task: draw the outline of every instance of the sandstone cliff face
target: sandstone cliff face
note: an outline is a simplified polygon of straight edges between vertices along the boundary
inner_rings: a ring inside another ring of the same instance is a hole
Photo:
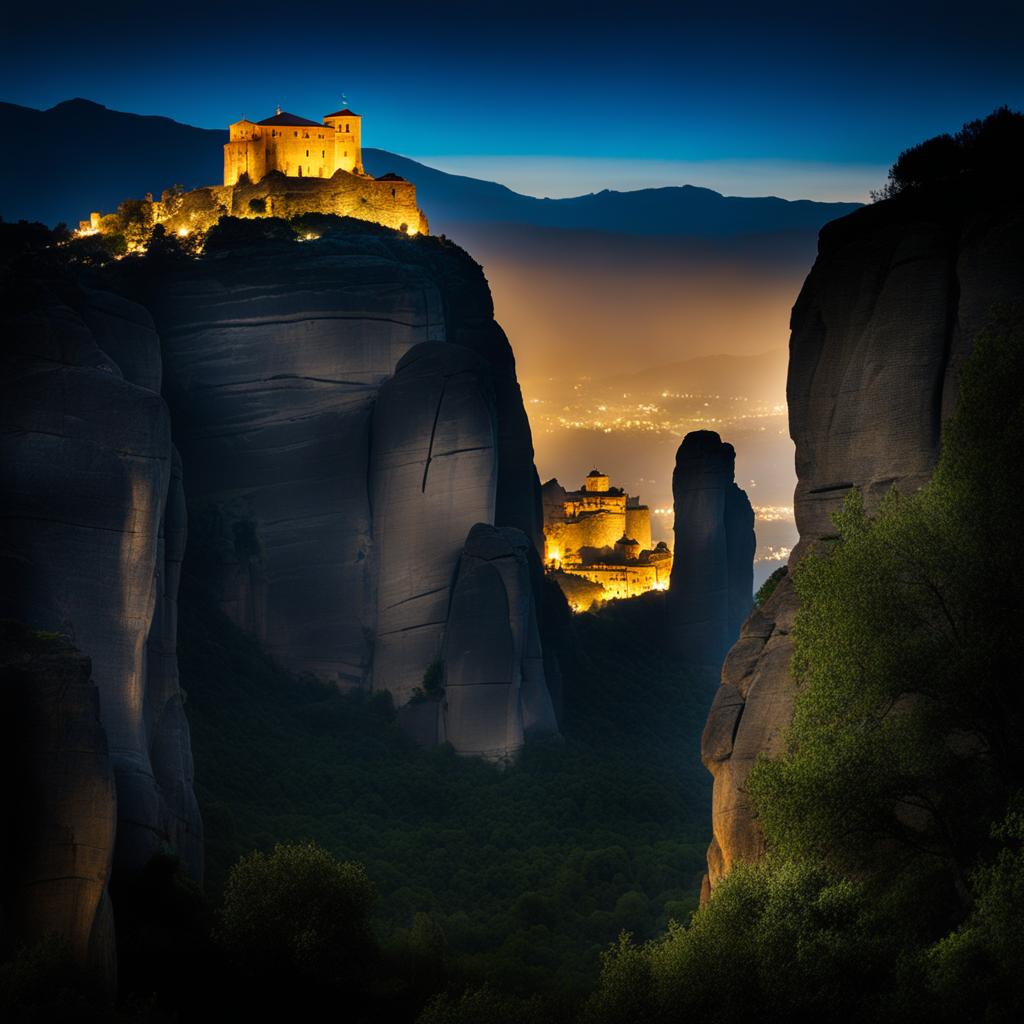
[[[753,510],[746,495],[734,482],[735,452],[731,444],[723,443],[717,433],[697,430],[686,435],[677,452],[673,477],[675,552],[670,586],[669,605],[676,649],[689,666],[717,671],[727,650],[739,634],[740,625],[752,606],[753,560],[755,546]]]
[[[469,529],[479,523],[517,528],[534,545],[541,539],[540,499],[530,433],[509,343],[494,320],[489,291],[479,267],[451,244],[347,227],[306,243],[263,238],[238,244],[149,282],[146,298],[159,327],[166,373],[165,389],[186,471],[188,502],[224,611],[260,638],[276,659],[293,671],[309,671],[343,686],[371,686],[391,693],[410,731],[427,744],[444,738],[445,721],[411,698],[442,653],[459,562]],[[535,615],[542,575],[531,573]],[[523,728],[521,705],[513,700],[514,730]]]
[[[382,386],[374,410],[369,472],[378,583],[373,669],[373,687],[390,691],[399,705],[406,703],[440,653],[450,605],[454,571],[467,533],[474,523],[494,521],[497,475],[496,420],[491,373],[485,361],[467,348],[439,343],[422,343],[400,359],[393,377]]]
[[[907,197],[863,209],[826,227],[821,233],[818,257],[793,310],[787,395],[798,478],[794,507],[801,539],[790,560],[792,566],[818,541],[834,534],[831,517],[852,487],[859,489],[871,509],[893,485],[908,493],[927,481],[937,461],[941,426],[955,406],[959,371],[972,340],[997,304],[1018,300],[1024,292],[1024,213],[1020,208],[978,211],[978,204],[955,200],[945,203]],[[795,686],[789,668],[793,647],[790,635],[799,603],[788,576],[742,626],[741,636],[724,663],[721,682],[704,734],[703,759],[714,777],[713,838],[707,859],[711,886],[739,860],[754,860],[763,855],[763,841],[742,786],[758,754],[778,755],[792,714]]]
[[[175,643],[173,624],[162,632],[153,617],[173,605],[184,537],[183,509],[175,491],[166,523],[173,465],[169,415],[159,392],[159,343],[147,311],[116,296],[70,290],[74,309],[55,294],[41,294],[26,311],[15,311],[5,326],[8,339],[0,417],[5,513],[0,541],[5,580],[0,615],[38,628],[68,633],[90,658],[118,789],[117,864],[130,868],[142,867],[152,854],[167,845],[187,852],[187,868],[197,877],[201,874],[200,825],[188,774],[178,781],[178,768],[188,760],[188,726],[180,719],[175,745],[161,740],[181,700],[174,669]],[[103,346],[119,354],[129,370],[124,371]],[[147,645],[158,654],[150,671]],[[176,783],[164,792],[159,776]]]
[[[555,713],[547,683],[538,619],[538,596],[532,570],[540,568],[536,549],[521,530],[478,523],[470,531],[458,566],[444,646],[444,714],[446,738],[459,753],[499,760],[512,756],[522,747],[524,739],[557,733]]]
[[[477,520],[517,526],[533,537],[540,536],[539,486],[532,462],[532,445],[508,343],[494,319],[489,292],[480,269],[456,247],[383,233],[329,234],[308,244],[264,241],[228,251],[156,280],[148,299],[160,332],[166,371],[165,387],[187,476],[190,512],[216,538],[218,590],[225,612],[258,636],[281,664],[350,686],[378,685],[403,702],[440,651],[439,628],[447,612],[447,593],[466,531]]]
[[[59,694],[46,695],[53,681],[44,664],[39,702],[24,707],[26,734],[19,734],[27,766],[45,758],[83,776],[64,779],[69,793],[57,793],[50,778],[41,797],[50,814],[48,839],[40,841],[24,870],[52,878],[59,845],[70,843],[79,860],[96,839],[87,873],[90,887],[105,886],[111,858],[95,833],[104,832],[99,764],[107,764],[117,786],[116,868],[139,869],[159,850],[174,849],[194,878],[202,873],[201,824],[193,791],[190,742],[177,679],[175,601],[186,526],[180,472],[171,443],[169,414],[160,394],[160,353],[152,322],[143,308],[110,294],[83,291],[66,283],[53,286],[29,284],[3,325],[6,342],[0,396],[0,485],[5,500],[0,532],[0,617],[69,636],[88,657],[98,699],[99,721],[88,721],[89,666],[65,673],[70,711]],[[76,923],[58,921],[45,899],[26,912],[26,934],[52,929],[68,936],[77,950],[89,915],[106,920],[105,900],[94,905],[69,890],[54,900],[70,899],[82,916]],[[77,716],[62,736],[37,726],[51,706],[54,729],[65,714]],[[110,921],[98,927],[113,956]],[[79,868],[69,864],[68,887],[79,886]],[[111,794],[109,840],[114,843],[114,803]]]

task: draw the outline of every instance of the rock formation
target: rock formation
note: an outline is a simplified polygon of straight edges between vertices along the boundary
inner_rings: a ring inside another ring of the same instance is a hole
[[[937,461],[942,422],[955,408],[959,371],[972,341],[996,307],[1024,294],[1024,213],[1019,206],[985,207],[985,197],[936,197],[908,195],[857,211],[822,230],[818,256],[793,310],[788,385],[790,432],[796,444],[797,485],[794,508],[801,538],[789,561],[792,567],[816,542],[834,535],[831,517],[852,487],[861,491],[870,510],[892,485],[908,493],[927,481]],[[710,887],[738,861],[762,857],[764,844],[743,785],[757,755],[778,755],[792,714],[795,686],[789,667],[793,649],[791,631],[799,603],[788,576],[743,625],[740,638],[728,655],[704,735],[702,757],[714,777],[713,838],[707,857]]]
[[[215,586],[225,612],[261,639],[275,659],[294,671],[309,671],[344,686],[369,686],[373,677],[402,700],[417,684],[439,648],[437,635],[399,676],[389,664],[395,644],[389,639],[375,665],[375,636],[404,628],[431,602],[398,603],[428,590],[409,575],[434,558],[430,579],[453,573],[468,527],[479,520],[517,526],[536,539],[540,534],[539,486],[532,460],[532,445],[508,343],[494,319],[489,292],[479,267],[453,245],[362,229],[330,233],[313,242],[267,241],[233,247],[153,283],[147,299],[160,331],[167,375],[165,387],[186,472],[190,514],[212,540]],[[406,353],[425,342],[439,345],[431,360],[402,362]],[[417,549],[400,550],[404,538],[412,545],[426,537],[448,552],[443,558]],[[436,449],[426,475],[424,467],[440,406],[436,445],[446,446],[439,462]],[[407,445],[419,445],[420,468],[399,465]],[[431,615],[443,619],[444,595],[437,590]],[[449,380],[442,405],[432,387]],[[455,481],[465,469],[479,485]],[[459,516],[449,524],[439,517],[451,510]],[[457,483],[460,494],[447,494],[444,487]],[[392,505],[403,487],[403,507]],[[455,448],[481,449],[450,455]]]
[[[677,452],[673,481],[675,546],[669,600],[675,647],[688,666],[718,671],[725,653],[738,636],[740,625],[752,606],[753,562],[755,546],[753,510],[744,491],[734,481],[735,452],[731,444],[723,443],[717,433],[697,430],[686,435]]]
[[[101,715],[117,780],[119,816],[117,864],[137,869],[165,845],[190,853],[187,866],[194,876],[201,875],[200,825],[192,791],[187,724],[173,709],[181,703],[175,671],[175,629],[154,627],[155,612],[173,618],[174,592],[184,539],[183,509],[178,492],[171,495],[169,524],[166,520],[173,465],[169,415],[159,392],[159,342],[145,309],[115,296],[75,291],[66,303],[54,293],[40,295],[31,310],[14,312],[5,327],[11,344],[4,376],[0,426],[5,504],[0,554],[7,583],[0,598],[1,615],[37,628],[68,633],[92,661],[93,678],[100,692]],[[157,776],[175,779],[172,790],[162,791]],[[118,352],[128,369],[122,369],[109,352]],[[146,646],[157,655],[151,667]]]
[[[141,869],[157,851],[174,850],[194,878],[202,877],[202,841],[189,734],[177,666],[177,597],[189,520],[194,564],[230,616],[258,636],[285,667],[391,692],[410,731],[429,744],[449,736],[460,752],[503,759],[514,755],[527,735],[556,731],[557,665],[542,650],[540,612],[546,601],[537,547],[541,537],[539,486],[511,349],[497,324],[481,269],[454,245],[361,226],[302,245],[289,237],[213,249],[203,260],[162,256],[113,265],[89,277],[118,291],[86,289],[66,269],[19,280],[5,318],[0,433],[4,517],[0,521],[0,618],[21,623],[32,658],[6,652],[3,699],[12,710],[6,754],[25,776],[42,816],[23,820],[25,840],[1,893],[4,930],[29,938],[54,930],[68,938],[80,960],[112,970],[113,936],[106,893],[109,871]],[[408,701],[441,659],[451,694],[447,703]],[[31,630],[67,635],[79,650],[38,651]],[[480,642],[507,655],[497,672],[478,656]],[[490,573],[489,599],[477,606],[474,587]]]
[[[116,800],[114,778],[100,716],[99,695],[90,678],[90,661],[62,637],[35,632],[20,624],[0,622],[0,746],[2,750],[5,829],[17,842],[4,842],[0,851],[0,941],[7,949],[55,934],[66,940],[76,963],[92,969],[109,991],[115,986],[116,970],[113,918],[107,888],[115,842]]]
[[[429,342],[415,346],[399,362],[393,377],[382,386],[374,409],[369,472],[377,581],[376,633],[373,654],[373,687],[390,691],[398,705],[405,705],[433,662],[440,657],[454,580],[453,575],[467,533],[475,522],[493,522],[497,479],[496,418],[490,368],[480,356],[460,346]]]
[[[3,325],[7,343],[0,391],[0,480],[5,510],[0,529],[0,616],[39,630],[67,634],[88,658],[65,672],[67,707],[58,693],[26,708],[26,727],[52,700],[53,716],[77,715],[63,738],[41,730],[37,738],[54,764],[83,765],[80,786],[102,791],[98,765],[109,758],[117,788],[116,868],[139,870],[158,850],[175,849],[194,878],[202,874],[201,824],[192,786],[191,747],[177,679],[175,601],[186,528],[180,469],[171,444],[169,415],[160,394],[160,352],[151,319],[142,307],[110,294],[86,291],[64,283],[26,285]],[[62,843],[88,843],[104,812],[84,797],[80,809],[71,811]],[[105,885],[109,861],[99,841],[88,868],[89,886]],[[48,921],[79,946],[85,922],[59,927],[42,909],[27,930],[31,934]],[[99,698],[99,723],[85,722],[91,708],[88,661]],[[39,846],[40,863],[24,870],[51,873],[56,860]],[[20,740],[26,747],[26,765],[44,756],[27,732]],[[43,687],[53,686],[50,662],[40,667]],[[50,794],[57,814],[73,798]],[[79,869],[69,864],[69,886]]]
[[[499,760],[515,755],[527,737],[554,734],[558,728],[547,684],[538,621],[538,597],[534,578],[540,571],[538,556],[529,539],[519,530],[478,523],[470,530],[459,563],[444,645],[445,735],[457,752]]]

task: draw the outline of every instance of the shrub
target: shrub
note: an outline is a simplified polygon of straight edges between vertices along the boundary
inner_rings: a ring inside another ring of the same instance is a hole
[[[527,998],[509,995],[485,985],[479,988],[468,989],[457,996],[444,993],[437,996],[429,1002],[417,1019],[417,1024],[550,1024],[553,1018],[551,1011],[539,997]]]
[[[288,970],[329,984],[357,980],[374,952],[368,920],[375,896],[373,887],[361,865],[340,862],[315,843],[278,844],[269,855],[258,851],[240,860],[231,871],[226,884],[218,939],[239,964],[251,973]]]
[[[985,1020],[1020,1020],[1024,1015],[1024,988],[1020,981],[1022,941],[1021,923],[1024,918],[1024,810],[1018,795],[1016,805],[992,831],[1000,846],[994,857],[975,871],[972,880],[974,903],[971,914],[957,930],[934,945],[925,955],[925,970],[938,1007],[944,1007],[946,1014],[954,1019],[965,1020],[978,1015],[979,1007],[986,1007]]]
[[[584,1013],[585,1024],[630,1024],[635,1021],[662,1022],[691,1019],[723,1022],[784,1019],[839,1020],[853,1017],[883,987],[891,952],[886,936],[873,927],[870,904],[862,886],[838,876],[821,865],[786,862],[757,866],[739,865],[720,883],[709,903],[694,914],[688,927],[673,923],[664,937],[640,947],[624,935],[603,958],[601,982]]]
[[[755,596],[755,604],[758,608],[765,603],[788,572],[787,566],[783,565],[772,572],[759,589]]]

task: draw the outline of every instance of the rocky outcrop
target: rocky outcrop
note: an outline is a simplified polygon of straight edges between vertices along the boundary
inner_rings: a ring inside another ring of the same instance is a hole
[[[90,678],[90,660],[57,635],[40,633],[18,623],[0,623],[0,741],[5,829],[10,839],[0,845],[0,944],[9,949],[56,934],[67,942],[76,963],[91,969],[110,992],[117,976],[112,912],[107,889],[114,849],[117,802],[105,731],[100,721],[99,693]]]
[[[731,444],[723,443],[717,432],[697,431],[687,434],[677,452],[673,479],[675,548],[669,595],[669,605],[675,648],[688,666],[718,672],[724,655],[739,634],[740,625],[752,605],[754,538],[754,516],[749,500],[734,480],[735,452]]]
[[[1019,206],[986,206],[986,197],[908,195],[861,210],[829,225],[821,232],[818,257],[793,310],[788,385],[790,432],[796,444],[797,485],[794,508],[801,539],[789,562],[793,566],[815,543],[834,535],[831,517],[852,487],[860,490],[870,510],[893,485],[908,493],[927,481],[937,461],[942,422],[955,408],[959,372],[973,339],[999,304],[1019,300],[1024,291],[1024,213]],[[797,596],[788,575],[744,624],[739,640],[728,654],[704,736],[703,759],[714,777],[713,838],[707,859],[711,886],[736,862],[763,856],[763,841],[743,784],[757,756],[779,754],[791,716],[796,688],[789,668],[793,649],[791,631],[798,608]]]
[[[341,686],[367,686],[375,679],[401,699],[409,693],[439,650],[437,634],[426,628],[422,652],[395,638],[408,626],[443,620],[444,600],[467,529],[476,520],[516,526],[536,538],[540,533],[539,487],[532,461],[532,444],[508,343],[494,319],[490,296],[480,268],[456,247],[434,239],[411,239],[363,228],[330,232],[312,242],[262,240],[229,248],[150,283],[148,298],[163,344],[168,398],[188,479],[189,510],[213,552],[213,583],[225,612],[260,638],[273,656],[291,670],[312,672]],[[428,342],[437,346],[429,359],[402,362],[407,352]],[[403,549],[426,538],[437,549]],[[375,638],[388,636],[375,662]],[[443,403],[436,387],[448,379]],[[430,585],[413,577],[426,570]]]
[[[171,444],[169,415],[162,399],[159,341],[145,309],[109,293],[82,290],[66,282],[20,282],[18,300],[8,303],[0,400],[0,487],[5,505],[0,525],[0,617],[27,625],[4,648],[5,749],[18,790],[10,802],[24,809],[16,834],[12,919],[22,940],[55,933],[67,939],[79,962],[97,967],[111,985],[114,974],[114,938],[106,887],[111,868],[140,870],[156,852],[175,850],[194,879],[202,874],[202,828],[193,788],[190,740],[177,675],[175,600],[186,529],[180,467]]]
[[[521,530],[478,523],[470,530],[458,567],[444,644],[444,709],[445,737],[458,753],[500,760],[516,755],[525,738],[557,733],[555,714],[546,680],[538,620],[538,603],[533,574],[540,569],[536,549]]]
[[[376,633],[373,654],[373,687],[389,691],[399,706],[406,704],[432,664],[440,657],[454,580],[453,572],[470,526],[494,520],[497,475],[496,416],[490,367],[479,355],[462,347],[435,342],[418,344],[399,361],[394,376],[382,386],[374,409],[369,472],[377,584]]]
[[[62,285],[62,296],[42,286],[4,325],[9,344],[5,360],[0,425],[5,513],[0,530],[0,563],[6,583],[0,601],[0,615],[41,629],[67,633],[90,658],[118,791],[117,866],[140,869],[155,852],[169,846],[186,855],[187,868],[197,877],[201,874],[200,825],[188,774],[179,778],[183,755],[171,747],[188,749],[188,726],[179,715],[174,745],[162,739],[180,699],[176,676],[173,621],[162,633],[154,615],[172,606],[184,537],[184,509],[173,494],[167,523],[173,464],[169,415],[159,393],[159,343],[146,310],[119,298]],[[124,371],[109,353],[117,352],[128,369]],[[157,655],[151,668],[146,645]]]

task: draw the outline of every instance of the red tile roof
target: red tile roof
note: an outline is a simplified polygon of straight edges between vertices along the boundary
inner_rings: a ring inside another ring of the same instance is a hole
[[[357,117],[362,116],[357,114],[348,108],[344,108],[331,114],[325,115],[325,117],[335,117],[346,116]]]

